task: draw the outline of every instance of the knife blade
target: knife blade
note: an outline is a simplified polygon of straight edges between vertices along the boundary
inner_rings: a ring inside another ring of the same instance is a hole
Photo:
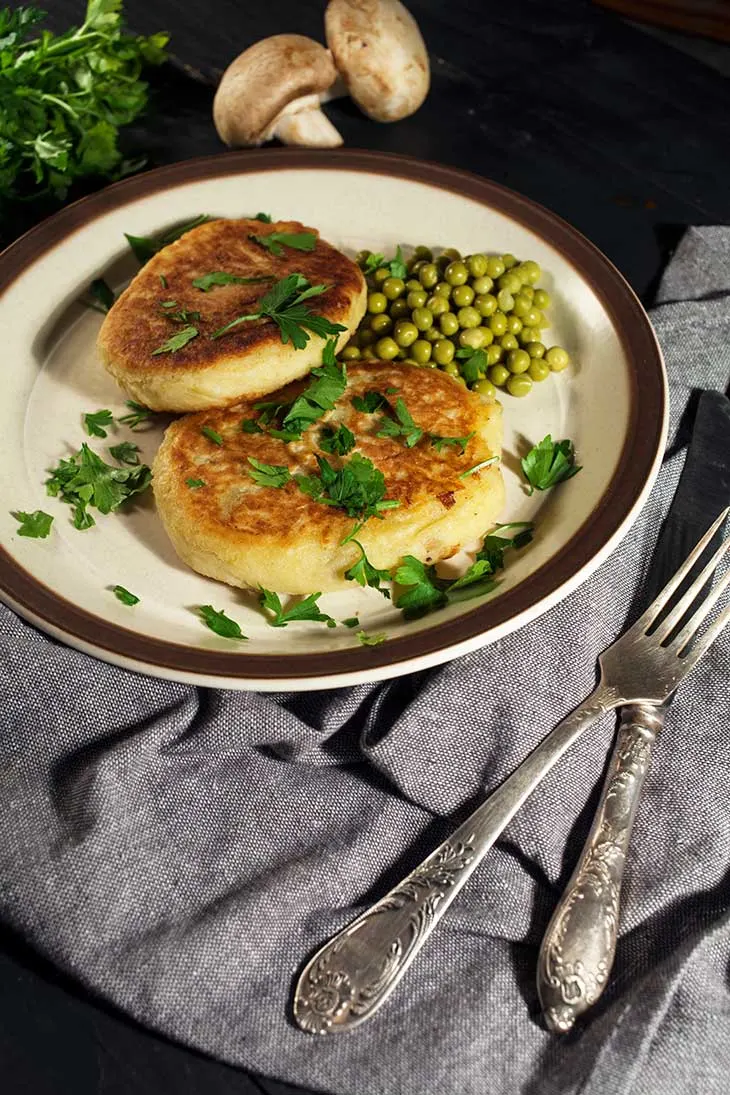
[[[596,1002],[608,982],[616,947],[622,877],[633,823],[656,736],[662,728],[671,697],[661,707],[639,704],[622,707],[616,740],[593,823],[576,868],[546,930],[538,957],[537,986],[546,1025],[555,1032],[570,1030],[576,1018]],[[700,396],[688,452],[678,486],[656,544],[648,574],[642,590],[640,609],[651,603],[712,522],[730,502],[730,400],[720,392],[706,391]],[[665,610],[675,603],[701,566],[700,561]],[[723,530],[719,530],[708,552],[718,544]]]

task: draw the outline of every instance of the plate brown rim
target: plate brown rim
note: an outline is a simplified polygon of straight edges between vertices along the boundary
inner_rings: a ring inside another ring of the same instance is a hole
[[[579,271],[601,301],[621,339],[631,370],[631,421],[616,472],[604,495],[571,543],[547,564],[495,600],[458,617],[392,640],[383,646],[316,653],[278,655],[211,651],[151,638],[107,621],[67,601],[27,572],[4,548],[0,548],[0,591],[21,608],[52,628],[108,654],[121,656],[143,666],[188,676],[269,680],[336,676],[376,669],[438,652],[504,624],[550,596],[601,552],[637,503],[653,468],[661,441],[666,399],[662,357],[647,315],[626,280],[596,246],[563,219],[541,205],[494,182],[465,170],[397,154],[345,149],[330,151],[267,149],[200,157],[156,169],[114,184],[66,207],[22,236],[0,255],[0,293],[50,248],[110,210],[166,188],[205,179],[281,169],[313,169],[358,171],[402,178],[457,193],[493,208],[526,226],[558,250]]]

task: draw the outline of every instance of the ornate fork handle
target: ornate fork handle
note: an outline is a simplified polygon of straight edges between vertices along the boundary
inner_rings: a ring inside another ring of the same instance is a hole
[[[547,1027],[556,1032],[568,1031],[578,1016],[595,1003],[605,987],[612,965],[616,947],[620,897],[626,855],[640,795],[649,766],[652,745],[664,721],[665,707],[645,704],[624,706],[616,742],[596,815],[577,867],[554,913],[544,937],[539,954],[537,976],[538,991]]]
[[[351,1029],[371,1016],[391,994],[453,900],[524,801],[577,737],[605,712],[623,703],[623,698],[613,687],[602,682],[590,697],[557,726],[497,790],[418,867],[395,888],[320,949],[306,966],[297,984],[293,1006],[295,1019],[305,1031],[321,1034]]]

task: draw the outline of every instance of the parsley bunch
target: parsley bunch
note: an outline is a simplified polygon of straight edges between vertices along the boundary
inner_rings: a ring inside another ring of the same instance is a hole
[[[0,8],[0,199],[12,199],[49,194],[63,200],[73,180],[86,176],[117,178],[143,165],[124,160],[118,146],[118,130],[138,116],[147,104],[147,84],[139,78],[144,64],[161,64],[168,36],[160,33],[145,37],[128,34],[122,30],[121,0],[88,0],[84,24],[57,36],[47,30],[36,32],[46,13],[34,7]]]
[[[117,509],[132,496],[147,489],[151,482],[151,471],[147,465],[139,464],[134,466],[114,467],[103,460],[83,442],[80,450],[68,459],[61,459],[46,482],[47,493],[73,506],[73,524],[78,529],[87,529],[95,524],[94,518],[88,511],[89,506],[95,507],[104,515]]]
[[[398,507],[398,501],[385,499],[386,486],[384,476],[368,459],[356,453],[338,469],[335,469],[326,458],[318,455],[319,475],[297,476],[296,483],[300,490],[317,501],[342,509],[350,517],[358,519],[359,523],[346,538],[345,542],[354,537],[365,522],[372,516],[379,516],[381,511]]]

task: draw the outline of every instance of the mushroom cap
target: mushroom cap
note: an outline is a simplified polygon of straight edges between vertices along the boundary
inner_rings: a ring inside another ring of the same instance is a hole
[[[430,81],[430,70],[427,50],[416,21],[399,0],[330,0],[325,15],[326,39],[338,69],[353,99],[368,116],[377,121],[392,122],[408,116],[418,109],[427,95]]]
[[[266,139],[274,121],[292,100],[314,93],[324,92],[334,83],[337,73],[330,53],[323,45],[305,36],[292,34],[280,34],[259,41],[239,55],[225,70],[215,96],[213,106],[213,120],[219,136],[229,146],[261,144]]]

